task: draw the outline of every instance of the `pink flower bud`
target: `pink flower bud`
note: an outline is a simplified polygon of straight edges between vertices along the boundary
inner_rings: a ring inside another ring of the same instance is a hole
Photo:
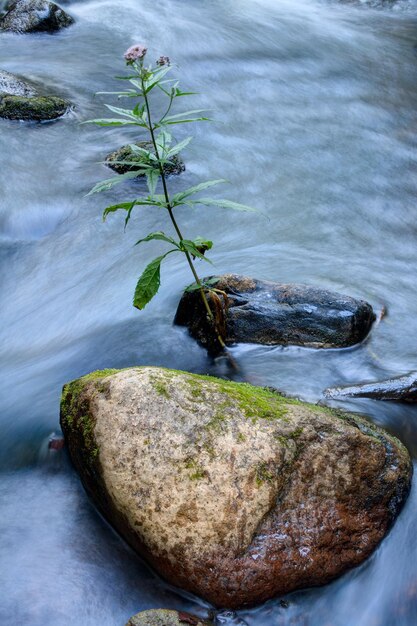
[[[146,54],[147,50],[147,48],[141,45],[136,44],[128,48],[124,54],[124,56],[125,60],[129,63],[133,63],[135,61],[139,59],[143,59]]]
[[[156,62],[157,65],[160,66],[165,66],[165,65],[169,66],[170,64],[170,60],[168,56],[161,56]]]

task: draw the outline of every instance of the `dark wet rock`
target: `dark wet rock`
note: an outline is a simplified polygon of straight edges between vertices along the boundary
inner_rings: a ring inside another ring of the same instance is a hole
[[[199,618],[188,613],[174,610],[159,609],[155,610],[149,610],[141,612],[132,617],[127,623],[126,626],[211,626],[208,622],[204,621]]]
[[[274,283],[231,274],[227,274],[219,277],[213,287],[227,294],[228,305],[223,322],[225,329],[225,341],[228,345],[238,342],[272,345],[299,345],[317,348],[340,348],[352,346],[362,341],[369,333],[375,316],[371,305],[364,301],[321,289],[304,285]],[[183,294],[173,323],[188,327],[191,335],[211,351],[216,352],[217,346],[209,325],[199,292],[194,290]]]
[[[121,147],[117,150],[108,154],[105,160],[106,164],[117,173],[121,174],[138,169],[140,165],[147,164],[151,162],[142,154],[135,152],[130,143]],[[164,166],[164,170],[167,175],[174,174],[179,174],[185,170],[185,165],[179,156],[176,155],[171,158],[171,164],[167,164]],[[149,151],[153,151],[152,143],[144,141],[133,144],[141,148],[143,148]],[[138,174],[138,176],[143,176],[143,174]]]
[[[6,94],[11,95],[28,97],[37,95],[37,91],[35,87],[30,84],[25,80],[16,76],[13,74],[3,70],[0,70],[0,95],[4,95]]]
[[[7,13],[0,20],[0,30],[18,33],[41,32],[53,32],[65,27],[70,26],[75,21],[63,9],[54,3],[47,0],[19,0],[9,4]]]
[[[404,376],[393,378],[387,380],[353,385],[344,387],[340,387],[327,389],[324,393],[326,398],[342,399],[348,397],[362,397],[390,401],[417,402],[417,372],[412,372]]]
[[[384,537],[407,497],[411,479],[411,462],[405,447],[394,437],[358,416],[285,398],[270,390],[209,377],[159,368],[143,367],[97,372],[64,386],[61,407],[61,423],[71,457],[89,494],[113,526],[169,582],[205,598],[216,606],[232,608],[255,604],[300,588],[322,585],[364,561]]]
[[[61,98],[56,96],[35,96],[31,97],[4,95],[0,95],[0,117],[11,120],[34,121],[48,121],[53,120],[62,116],[69,110],[70,106],[68,102]]]

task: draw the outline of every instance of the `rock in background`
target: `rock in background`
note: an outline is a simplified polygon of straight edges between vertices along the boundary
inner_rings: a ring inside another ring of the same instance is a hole
[[[62,28],[67,27],[74,23],[73,18],[69,15],[60,7],[54,3],[47,0],[18,0],[7,5],[7,12],[0,20],[0,30],[18,33],[43,32],[54,32]]]
[[[299,588],[324,584],[365,560],[386,534],[408,494],[412,469],[407,451],[397,439],[355,415],[287,399],[267,389],[165,369],[148,367],[95,373],[64,386],[60,420],[73,462],[93,500],[122,536],[170,582],[200,596],[218,606],[232,608],[255,604]]]

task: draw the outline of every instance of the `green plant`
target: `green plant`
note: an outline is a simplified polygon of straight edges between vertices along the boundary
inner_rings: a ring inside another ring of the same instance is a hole
[[[136,245],[153,240],[160,240],[170,245],[169,250],[151,261],[140,276],[136,286],[133,303],[136,308],[143,309],[156,294],[160,286],[161,263],[169,255],[177,252],[184,254],[195,281],[188,289],[199,290],[208,317],[221,348],[225,349],[221,320],[218,313],[227,303],[226,296],[214,288],[214,281],[201,281],[195,267],[195,258],[209,262],[205,253],[212,248],[213,242],[201,236],[191,239],[184,238],[174,214],[176,208],[182,206],[194,207],[198,205],[212,206],[243,211],[256,211],[250,207],[228,200],[195,196],[200,192],[226,181],[222,179],[206,181],[173,195],[169,193],[166,170],[173,160],[191,141],[192,136],[176,142],[169,131],[173,126],[208,120],[201,109],[172,114],[173,105],[194,93],[181,91],[178,80],[166,78],[172,69],[168,57],[161,57],[154,66],[145,67],[144,61],[147,49],[137,44],[128,49],[124,56],[130,72],[127,76],[118,77],[132,85],[126,90],[115,92],[100,92],[114,94],[119,98],[133,99],[135,103],[132,109],[105,105],[117,117],[91,120],[89,122],[102,126],[130,126],[141,129],[150,140],[152,150],[135,144],[129,145],[136,158],[132,161],[127,160],[112,162],[118,165],[134,166],[135,169],[96,184],[89,194],[106,191],[128,179],[136,178],[139,174],[146,175],[148,195],[107,207],[103,214],[103,220],[111,213],[121,210],[125,212],[125,229],[135,207],[154,207],[165,209],[175,232],[175,237],[169,236],[162,231],[152,232],[138,241]],[[166,109],[156,122],[152,118],[150,98],[151,92],[157,92],[167,99]],[[209,292],[214,304],[214,314],[207,297]],[[162,193],[156,193],[159,181],[162,187]],[[220,302],[219,295],[223,295],[222,307],[218,307]]]

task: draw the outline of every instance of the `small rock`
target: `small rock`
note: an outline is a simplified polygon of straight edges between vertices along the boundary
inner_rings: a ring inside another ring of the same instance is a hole
[[[366,559],[384,537],[399,512],[409,492],[412,468],[408,452],[396,438],[356,415],[288,399],[264,388],[155,367],[143,367],[94,373],[65,385],[61,405],[61,424],[70,456],[89,494],[118,532],[169,582],[202,597],[218,607],[234,609],[303,588],[325,584]]]
[[[324,394],[326,398],[342,399],[346,397],[362,397],[390,401],[417,402],[417,372],[414,371],[406,375],[379,382],[363,383],[344,387],[330,388],[325,390]]]
[[[0,95],[0,117],[11,120],[34,121],[46,121],[53,120],[62,116],[67,112],[70,106],[68,102],[59,97],[53,96],[36,96],[32,97],[16,96],[7,95],[3,96]]]
[[[132,617],[127,623],[126,626],[210,626],[209,622],[204,621],[199,618],[187,613],[174,610],[159,609],[155,610],[149,610],[141,612]]]
[[[9,5],[7,13],[0,20],[0,30],[18,33],[39,32],[53,32],[65,27],[67,27],[74,23],[73,18],[66,13],[63,9],[54,3],[47,0],[18,0]]]
[[[3,70],[0,70],[0,118],[13,120],[34,121],[44,121],[53,120],[65,114],[71,107],[70,103],[59,97],[51,95],[41,95],[36,87],[33,86],[23,79]]]
[[[368,335],[375,317],[372,307],[367,302],[326,290],[304,285],[276,283],[230,274],[217,277],[212,277],[203,280],[216,281],[213,286],[226,294],[228,304],[223,322],[225,329],[225,343],[229,345],[238,342],[272,345],[299,345],[317,348],[341,348],[351,346],[360,342]],[[190,334],[212,353],[218,351],[218,346],[211,330],[199,291],[194,290],[183,294],[173,323],[188,327]]]
[[[105,160],[106,164],[118,174],[122,174],[139,168],[139,165],[147,164],[151,163],[142,155],[134,152],[130,143],[121,147],[117,150],[107,155]],[[166,175],[179,174],[185,170],[185,165],[179,156],[176,155],[171,158],[171,164],[166,164],[164,167],[164,171]],[[149,151],[153,151],[152,143],[148,142],[139,142],[134,145]],[[144,174],[138,174],[138,176],[144,176]],[[118,163],[121,162],[126,162],[126,161],[130,163]]]

